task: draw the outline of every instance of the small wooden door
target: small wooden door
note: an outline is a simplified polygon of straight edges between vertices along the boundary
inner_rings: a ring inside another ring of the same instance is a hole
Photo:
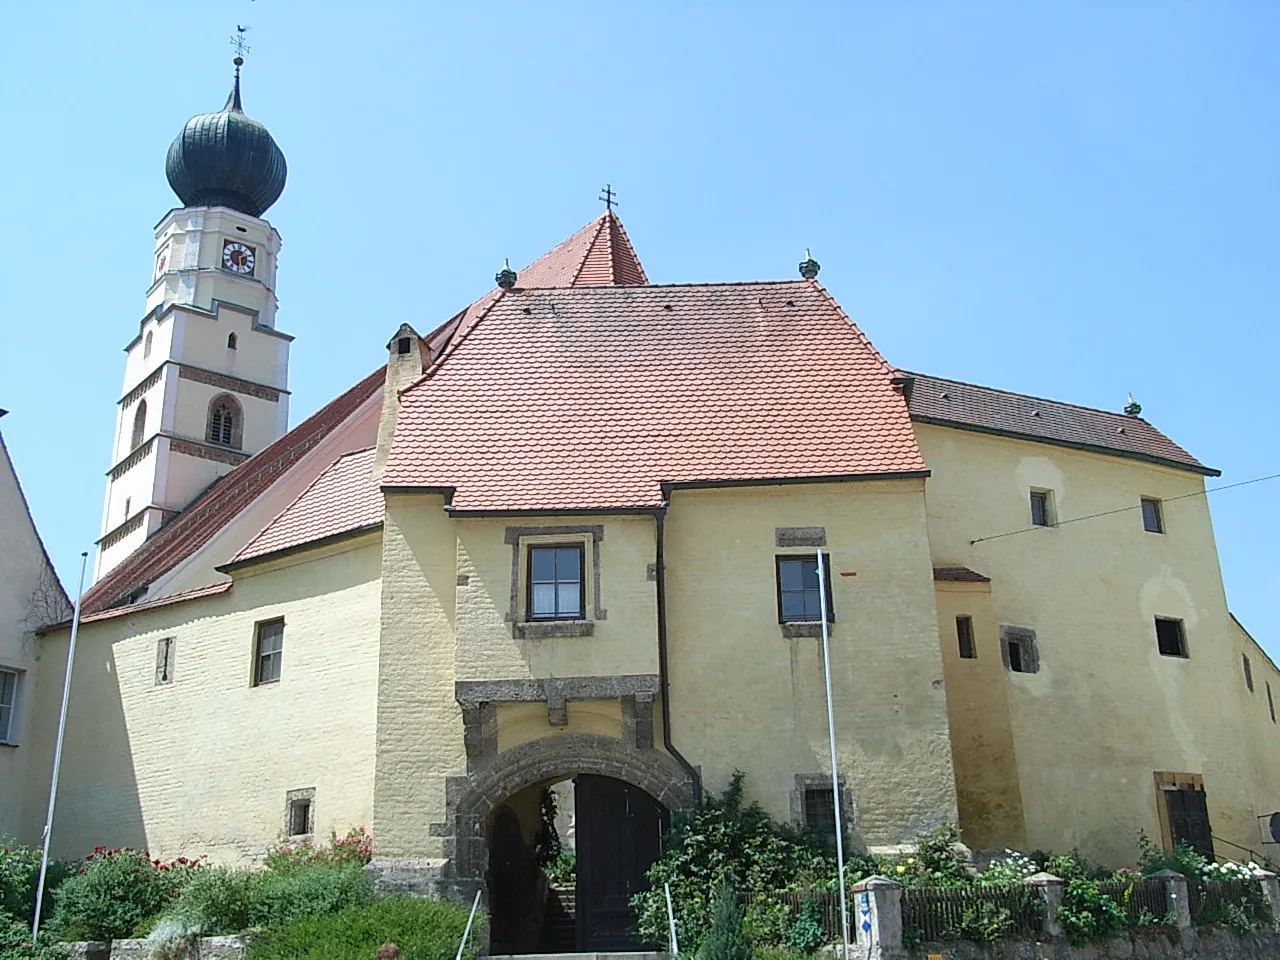
[[[1173,843],[1185,843],[1206,857],[1212,862],[1214,858],[1212,835],[1207,808],[1207,800],[1204,791],[1191,786],[1186,786],[1179,789],[1163,789]]]
[[[667,810],[644,791],[613,778],[583,775],[574,780],[577,871],[577,942],[580,951],[628,950],[639,947],[630,932],[636,919],[629,898],[646,887],[645,872],[661,854],[661,844],[667,821]]]

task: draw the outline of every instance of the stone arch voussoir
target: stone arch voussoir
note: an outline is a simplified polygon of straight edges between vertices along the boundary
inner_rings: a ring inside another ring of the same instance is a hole
[[[582,774],[612,777],[644,790],[671,811],[692,807],[697,795],[695,785],[685,768],[664,752],[630,746],[622,740],[601,735],[568,734],[531,741],[499,754],[484,767],[451,782],[444,827],[453,827],[453,838],[445,838],[454,879],[483,883],[488,857],[486,825],[493,811],[519,790],[545,781]]]

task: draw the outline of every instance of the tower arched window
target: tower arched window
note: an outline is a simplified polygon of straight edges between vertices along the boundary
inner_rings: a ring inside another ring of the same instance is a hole
[[[143,356],[145,360],[150,357],[152,351],[153,339],[153,332],[148,332],[145,337],[144,342]]]
[[[145,430],[146,412],[147,405],[145,400],[141,400],[136,409],[132,427],[130,450],[136,449],[142,444]]]
[[[227,342],[227,347],[232,350],[237,349],[237,337],[236,333],[232,332],[228,335]]]
[[[225,394],[214,398],[209,407],[207,434],[207,440],[212,443],[237,449],[242,446],[243,426],[243,413],[240,405],[234,397]]]

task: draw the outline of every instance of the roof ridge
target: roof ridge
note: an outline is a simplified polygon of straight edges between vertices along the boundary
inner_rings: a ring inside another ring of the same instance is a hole
[[[470,324],[465,326],[460,325],[439,355],[428,367],[420,377],[398,392],[398,396],[403,396],[428,379],[456,352],[471,333],[493,310],[509,291],[500,287],[490,301]],[[562,288],[547,288],[551,289],[564,289]]]
[[[577,285],[572,287],[550,286],[529,286],[519,285],[514,289],[518,292],[531,291],[562,291],[566,290],[585,291],[609,289],[621,286],[629,290],[645,290],[675,288],[766,286],[799,286],[809,282],[801,279],[784,279],[782,280],[677,282],[658,284],[651,283],[619,285]]]
[[[926,378],[933,380],[995,392],[1003,395],[1069,407],[1094,413],[1100,413],[1130,421],[1140,421],[1153,429],[1160,430],[1145,418],[1107,409],[1089,406],[990,386],[898,368],[894,368],[899,372],[908,376]]]
[[[607,214],[610,241],[611,267],[616,281],[621,274],[623,268],[634,269],[641,279],[642,284],[648,284],[647,275],[620,219],[609,210]]]

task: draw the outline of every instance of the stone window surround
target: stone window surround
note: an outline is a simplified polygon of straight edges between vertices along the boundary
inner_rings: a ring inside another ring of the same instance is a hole
[[[171,636],[162,638],[157,641],[157,649],[154,686],[160,686],[172,684],[174,680],[174,670],[176,655],[176,638]]]
[[[311,787],[286,791],[286,798],[283,833],[287,837],[314,836],[316,787]],[[309,804],[305,834],[292,834],[292,816],[295,803],[306,800]]]
[[[790,794],[790,813],[792,822],[797,826],[804,828],[808,826],[805,820],[805,795],[807,791],[816,788],[824,788],[829,791],[832,785],[831,774],[801,773],[794,776],[794,787]],[[840,816],[846,831],[852,830],[856,817],[853,796],[846,781],[842,776],[840,791]]]
[[[1038,673],[1040,669],[1040,658],[1035,630],[1027,627],[1000,624],[999,629],[1001,656],[1006,673]],[[1014,671],[1010,662],[1009,649],[1009,642],[1018,642],[1022,648],[1023,657],[1022,662],[1024,668],[1020,671]]]
[[[573,525],[510,527],[504,528],[504,542],[512,547],[512,557],[509,608],[503,619],[513,625],[514,636],[526,639],[587,636],[593,635],[595,621],[607,620],[607,612],[602,605],[601,586],[600,545],[604,532],[602,524],[589,525]],[[591,612],[589,620],[531,621],[526,620],[524,582],[528,575],[526,555],[529,545],[582,542],[584,561],[590,565],[589,575],[584,571],[584,580],[589,596],[584,599],[583,607]],[[585,549],[590,540],[590,550]]]

